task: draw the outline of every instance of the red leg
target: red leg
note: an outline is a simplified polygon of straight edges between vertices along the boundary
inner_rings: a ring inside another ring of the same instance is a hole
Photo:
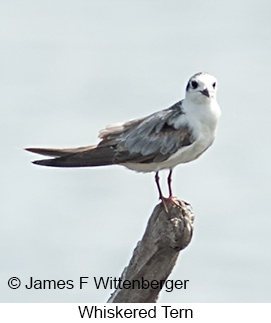
[[[172,179],[172,169],[170,169],[169,174],[167,179],[169,192],[169,198],[171,199],[173,197],[171,185]]]
[[[166,198],[163,196],[159,181],[159,173],[157,170],[155,177],[155,179],[159,194],[159,199],[161,199],[166,213],[168,213],[167,203],[169,202],[174,204],[179,207],[180,207],[180,203],[177,199],[173,197],[171,185],[172,179],[172,174],[173,170],[171,169],[170,168],[169,174],[167,180],[169,192],[169,196],[170,197]]]
[[[156,184],[158,189],[159,195],[159,199],[161,199],[162,201],[163,197],[159,181],[160,180],[159,176],[159,172],[157,170],[155,177]]]
[[[157,170],[155,177],[156,184],[158,189],[159,195],[159,199],[161,199],[166,212],[168,213],[168,210],[166,205],[166,201],[167,199],[163,196],[159,181],[160,177],[159,179],[159,173]]]
[[[169,200],[174,204],[179,207],[180,207],[180,201],[179,203],[178,199],[174,198],[173,196],[171,184],[172,182],[172,175],[173,171],[174,170],[170,169],[169,174],[167,180],[169,193],[169,197],[168,200]]]

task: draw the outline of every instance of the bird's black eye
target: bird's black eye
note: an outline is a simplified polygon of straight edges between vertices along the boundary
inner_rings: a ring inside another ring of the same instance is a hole
[[[195,81],[191,81],[191,85],[193,89],[196,89],[198,87],[198,83]]]
[[[216,87],[216,83],[215,81],[212,85],[215,90]]]

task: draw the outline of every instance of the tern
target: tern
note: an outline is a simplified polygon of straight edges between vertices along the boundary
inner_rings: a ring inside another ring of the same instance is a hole
[[[215,77],[205,72],[200,72],[192,76],[187,83],[185,98],[170,107],[154,113],[146,117],[108,126],[99,132],[100,143],[94,145],[68,149],[46,148],[25,148],[27,151],[55,158],[39,160],[32,162],[37,165],[57,167],[88,167],[112,165],[121,165],[138,172],[155,172],[155,179],[159,195],[167,211],[166,201],[175,201],[172,191],[171,185],[172,173],[175,166],[195,160],[207,150],[214,141],[218,122],[221,112],[216,99],[218,84]],[[159,181],[159,171],[164,169],[169,170],[167,181],[169,193],[169,198],[163,196]]]

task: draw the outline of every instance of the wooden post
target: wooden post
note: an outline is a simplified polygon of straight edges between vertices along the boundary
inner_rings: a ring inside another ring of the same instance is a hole
[[[121,283],[108,300],[108,303],[152,303],[157,301],[159,293],[162,288],[164,282],[170,274],[175,264],[180,251],[189,245],[193,232],[193,225],[194,217],[189,204],[183,201],[176,200],[177,205],[171,201],[167,202],[168,213],[166,212],[162,203],[156,206],[148,222],[146,230],[141,241],[139,241],[135,249],[129,264],[123,271],[121,278]],[[153,283],[153,289],[150,285],[152,281],[158,281],[158,284]],[[123,281],[128,281],[124,286]],[[129,281],[132,285],[129,289]]]

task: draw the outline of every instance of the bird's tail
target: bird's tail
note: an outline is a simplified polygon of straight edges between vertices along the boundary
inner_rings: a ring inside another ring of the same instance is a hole
[[[114,156],[114,149],[109,146],[84,146],[86,147],[73,148],[69,149],[43,148],[25,148],[25,150],[31,152],[46,156],[55,157],[54,158],[39,160],[34,161],[33,164],[45,166],[58,167],[77,167],[100,166],[110,165],[114,164],[113,160]]]

